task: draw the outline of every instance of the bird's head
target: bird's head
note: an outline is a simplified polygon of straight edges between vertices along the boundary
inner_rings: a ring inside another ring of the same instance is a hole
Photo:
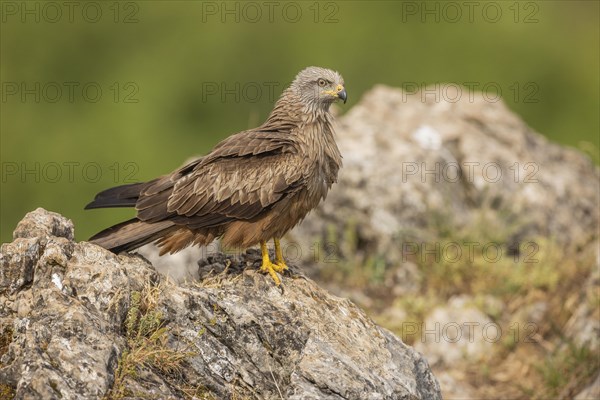
[[[290,87],[295,93],[299,95],[306,104],[313,106],[328,108],[334,101],[341,99],[345,104],[347,96],[342,76],[337,72],[332,70],[314,66],[308,67],[298,73]]]

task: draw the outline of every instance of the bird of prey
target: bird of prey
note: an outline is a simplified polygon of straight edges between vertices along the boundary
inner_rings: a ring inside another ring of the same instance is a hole
[[[205,245],[220,237],[223,245],[247,248],[260,243],[262,255],[261,271],[269,273],[276,285],[280,286],[280,280],[276,273],[287,269],[279,241],[284,234],[296,225],[325,197],[331,185],[335,182],[343,160],[334,139],[333,119],[329,109],[332,103],[340,99],[346,102],[347,96],[343,79],[338,72],[318,67],[308,67],[300,72],[283,92],[265,122],[257,128],[246,130],[230,136],[215,146],[211,152],[171,173],[150,181],[114,187],[101,192],[84,208],[135,207],[137,213],[136,217],[108,228],[93,236],[90,241],[114,252],[130,251],[153,241],[161,248],[160,254],[176,252],[190,245]],[[272,262],[269,256],[266,241],[274,239],[276,261]]]

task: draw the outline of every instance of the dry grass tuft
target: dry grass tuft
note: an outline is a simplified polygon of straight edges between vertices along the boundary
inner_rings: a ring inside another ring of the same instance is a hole
[[[182,370],[185,360],[195,354],[189,351],[183,351],[169,347],[169,329],[165,326],[163,315],[157,308],[160,295],[162,290],[162,286],[154,286],[148,283],[140,292],[136,291],[131,294],[131,304],[124,323],[124,328],[127,341],[127,348],[122,354],[115,375],[114,385],[106,397],[108,399],[120,399],[134,395],[127,388],[127,380],[131,379],[135,380],[143,367],[154,370],[170,384],[188,398],[211,399],[202,387],[190,387],[182,377]]]

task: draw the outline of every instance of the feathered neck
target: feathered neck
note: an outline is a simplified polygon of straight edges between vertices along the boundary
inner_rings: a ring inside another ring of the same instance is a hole
[[[315,102],[302,97],[291,86],[285,90],[277,101],[271,113],[267,119],[264,125],[279,124],[286,121],[286,125],[292,124],[297,126],[302,123],[318,121],[331,121],[330,106],[331,102]]]

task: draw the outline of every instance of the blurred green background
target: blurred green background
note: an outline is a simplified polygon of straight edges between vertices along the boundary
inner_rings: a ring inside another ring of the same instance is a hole
[[[133,181],[146,180],[171,171],[190,157],[207,152],[216,142],[232,133],[260,123],[269,113],[274,99],[299,70],[311,64],[339,69],[345,79],[350,101],[344,111],[357,102],[363,93],[377,83],[406,87],[441,82],[477,82],[477,88],[500,89],[507,104],[532,127],[557,142],[584,150],[598,163],[599,127],[599,5],[598,1],[484,2],[387,2],[366,1],[328,2],[193,2],[189,1],[87,2],[2,2],[1,29],[1,110],[0,121],[2,176],[0,197],[1,241],[10,241],[12,230],[25,213],[39,206],[61,213],[75,221],[77,238],[82,240],[99,230],[132,215],[131,210],[107,210],[83,211],[83,206],[104,188]]]

